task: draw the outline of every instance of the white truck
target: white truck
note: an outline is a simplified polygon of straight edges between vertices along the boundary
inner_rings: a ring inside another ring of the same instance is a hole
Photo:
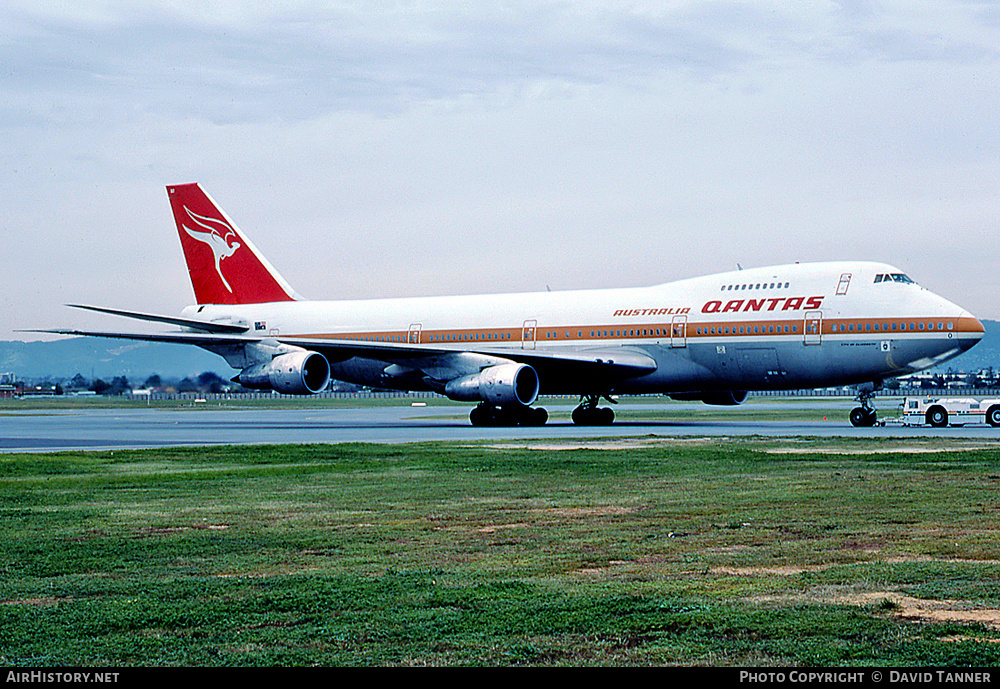
[[[934,427],[959,426],[970,424],[988,424],[995,427],[1000,426],[1000,398],[979,399],[971,398],[954,398],[908,397],[903,400],[902,411],[902,421],[904,425],[929,425]]]

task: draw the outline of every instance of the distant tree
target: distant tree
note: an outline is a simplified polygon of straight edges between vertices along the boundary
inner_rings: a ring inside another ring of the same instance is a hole
[[[197,384],[189,378],[186,377],[180,381],[177,387],[177,391],[182,393],[189,392],[197,392],[198,388]]]
[[[222,392],[226,386],[226,382],[217,374],[208,370],[199,375],[198,380],[198,385],[199,389],[207,392],[216,393]]]
[[[116,376],[109,385],[109,389],[106,394],[119,395],[129,391],[131,387],[126,377],[124,376]]]
[[[109,384],[99,378],[94,380],[91,384],[88,389],[100,395],[105,394],[109,387]]]
[[[147,378],[143,385],[144,388],[159,388],[163,385],[161,377],[157,374],[153,374]]]
[[[88,389],[88,382],[81,374],[77,373],[69,382],[68,387],[72,389],[76,389],[81,390]]]

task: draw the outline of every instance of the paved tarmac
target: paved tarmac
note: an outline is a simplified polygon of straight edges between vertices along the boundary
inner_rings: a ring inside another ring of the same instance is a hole
[[[583,427],[557,419],[542,427],[514,428],[474,428],[468,422],[466,409],[456,406],[410,407],[403,401],[400,406],[349,408],[309,408],[307,404],[276,408],[230,408],[224,407],[95,409],[84,407],[77,409],[9,411],[0,415],[0,453],[247,444],[320,443],[368,442],[393,443],[527,439],[614,438],[645,436],[684,437],[792,436],[897,437],[950,437],[1000,440],[1000,429],[978,426],[939,429],[891,426],[858,429],[847,422],[850,401],[805,399],[798,402],[754,400],[733,413],[731,422],[721,415],[709,421],[676,421],[676,411],[683,406],[672,403],[670,421],[617,421],[613,426]],[[829,408],[828,420],[810,422],[773,420],[775,410],[792,410],[797,406]],[[628,409],[654,412],[663,405],[629,404]],[[545,405],[550,412],[569,413],[571,405]],[[755,420],[751,408],[768,412],[766,420]],[[702,404],[689,405],[695,418],[706,409]],[[893,414],[883,406],[883,415]]]

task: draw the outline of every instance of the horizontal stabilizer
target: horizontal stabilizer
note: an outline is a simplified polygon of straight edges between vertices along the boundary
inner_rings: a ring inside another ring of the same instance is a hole
[[[231,324],[201,321],[189,319],[136,312],[93,306],[73,304],[67,304],[71,307],[122,316],[139,320],[169,324],[198,330],[209,333],[232,334],[241,334],[246,332],[249,328],[245,326]]]
[[[235,334],[183,332],[161,333],[120,332],[106,331],[90,331],[71,329],[33,329],[19,332],[27,332],[76,336],[96,337],[179,344],[189,344],[208,348],[209,346],[240,345],[260,341],[261,338],[252,338]]]

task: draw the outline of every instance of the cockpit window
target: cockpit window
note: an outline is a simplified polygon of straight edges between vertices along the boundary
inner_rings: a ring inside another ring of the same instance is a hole
[[[913,280],[906,275],[901,273],[899,274],[880,274],[876,275],[874,281],[875,283],[888,282],[895,282],[907,284],[915,284]]]

